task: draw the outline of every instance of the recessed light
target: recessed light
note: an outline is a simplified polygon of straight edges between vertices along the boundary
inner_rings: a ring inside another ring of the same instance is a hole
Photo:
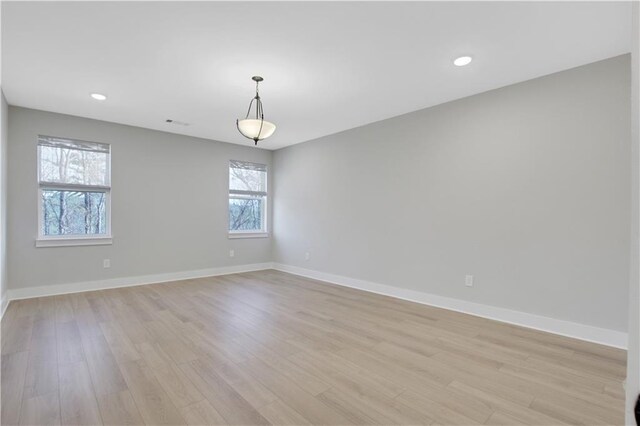
[[[92,93],[90,96],[94,99],[96,100],[103,101],[107,99],[107,96],[106,96],[102,94],[96,93]]]
[[[465,66],[472,62],[472,57],[468,56],[461,56],[463,57],[459,57],[454,60],[454,65],[459,66]]]

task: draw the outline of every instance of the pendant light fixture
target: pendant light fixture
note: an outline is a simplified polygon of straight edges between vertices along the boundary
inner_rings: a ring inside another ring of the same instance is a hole
[[[271,122],[264,120],[264,116],[261,98],[260,98],[258,89],[259,83],[265,80],[259,76],[255,76],[251,79],[256,82],[256,95],[251,101],[246,115],[244,119],[239,119],[236,121],[237,127],[240,133],[247,138],[254,140],[256,146],[258,141],[269,137],[274,133],[276,126]],[[253,117],[251,111],[255,100],[255,117]],[[251,114],[253,118],[249,118]]]

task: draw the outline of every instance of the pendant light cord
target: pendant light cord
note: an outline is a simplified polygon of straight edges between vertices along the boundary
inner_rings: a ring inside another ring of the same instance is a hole
[[[256,95],[250,102],[245,119],[249,117],[254,101],[258,101],[256,103],[256,119],[263,119],[263,111],[261,99],[259,95],[259,82],[256,82]]]

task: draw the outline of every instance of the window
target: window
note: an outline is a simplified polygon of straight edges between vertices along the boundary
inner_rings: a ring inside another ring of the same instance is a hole
[[[50,137],[46,136],[38,136],[39,225],[37,246],[88,244],[110,244],[110,146],[106,144]]]
[[[230,237],[266,236],[267,230],[267,172],[266,165],[240,161],[232,160],[229,167],[229,231]]]

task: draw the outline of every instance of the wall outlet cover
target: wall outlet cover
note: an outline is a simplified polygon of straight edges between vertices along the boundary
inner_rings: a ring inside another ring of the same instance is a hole
[[[465,278],[465,285],[468,287],[473,287],[473,275],[466,275]]]

